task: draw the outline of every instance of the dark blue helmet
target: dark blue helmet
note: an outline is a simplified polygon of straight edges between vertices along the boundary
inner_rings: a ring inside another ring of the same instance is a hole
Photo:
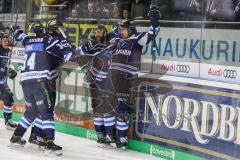
[[[30,25],[29,23],[28,30],[28,35],[33,36],[43,36],[44,35],[44,31],[43,26],[39,23],[31,23]]]

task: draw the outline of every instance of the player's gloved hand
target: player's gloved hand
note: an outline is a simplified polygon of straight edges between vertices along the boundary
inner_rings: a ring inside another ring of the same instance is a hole
[[[62,62],[67,63],[70,59],[70,58],[74,56],[73,52],[69,52],[65,54],[64,55],[64,61]]]
[[[155,5],[150,5],[150,10],[149,8],[148,16],[151,22],[151,25],[155,28],[159,27],[160,23],[159,25],[159,20],[161,16],[160,10],[159,6]]]
[[[14,70],[10,68],[9,67],[8,72],[7,74],[10,79],[14,79],[17,75],[17,72]]]
[[[120,35],[119,28],[120,27],[116,26],[112,29],[112,33],[113,32],[115,36],[119,36]]]
[[[102,43],[98,43],[94,44],[94,42],[90,41],[86,43],[82,48],[83,53],[90,54],[97,54],[95,53],[100,52],[104,49],[104,45]]]
[[[22,33],[23,33],[23,31],[20,27],[20,26],[15,25],[11,25],[10,27],[10,31],[11,31],[14,37]]]

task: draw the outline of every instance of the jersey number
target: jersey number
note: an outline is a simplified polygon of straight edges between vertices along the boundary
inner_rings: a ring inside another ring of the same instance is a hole
[[[25,54],[25,60],[23,69],[26,69],[26,67],[29,67],[29,70],[34,70],[35,64],[35,59],[36,53],[34,52],[30,55],[29,59],[28,56],[29,55]]]

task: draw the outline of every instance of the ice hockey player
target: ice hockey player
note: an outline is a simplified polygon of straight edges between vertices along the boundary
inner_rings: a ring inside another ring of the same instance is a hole
[[[59,40],[62,47],[64,48],[62,52],[61,51],[62,55],[58,54],[62,57],[61,58],[57,58],[53,56],[52,55],[51,66],[52,66],[50,71],[49,80],[50,89],[52,93],[52,107],[54,110],[56,98],[56,81],[58,77],[58,69],[63,63],[64,55],[67,51],[71,51],[72,47],[66,39],[64,34],[65,34],[62,28],[63,28],[63,24],[59,21],[54,20],[50,20],[47,24],[46,29],[46,34]],[[44,146],[45,143],[44,138],[45,137],[43,132],[42,129],[42,120],[38,118],[36,118],[34,122],[34,126],[32,129],[30,139],[29,137],[29,142],[40,146]],[[32,29],[32,33],[33,31],[37,37],[43,37],[44,33],[43,32],[43,28],[40,29],[38,26],[36,23]],[[36,26],[36,24],[37,25],[37,29]]]
[[[116,123],[117,135],[120,141],[120,147],[126,149],[128,143],[127,132],[129,125],[129,117],[128,110],[131,105],[131,99],[130,95],[132,84],[133,80],[137,77],[137,72],[140,68],[141,62],[142,49],[144,45],[148,43],[155,38],[155,35],[159,30],[159,8],[155,6],[150,8],[149,15],[150,15],[151,25],[148,32],[137,32],[136,28],[133,22],[129,20],[122,21],[119,25],[119,31],[118,36],[115,41],[116,46],[112,58],[111,66],[110,68],[111,72],[111,76],[112,82],[118,98],[119,104],[116,110]],[[153,31],[155,31],[155,34],[153,34]]]
[[[42,127],[42,121],[37,117],[34,121],[31,131],[31,133],[28,142],[32,144],[34,144],[41,147],[45,147],[45,143],[44,138]],[[42,38],[45,36],[44,31],[44,30],[43,26],[39,23],[30,23],[28,27],[28,33],[27,33],[29,37]]]
[[[112,53],[111,48],[107,49],[106,47],[109,43],[112,37],[112,34],[108,34],[106,27],[103,25],[97,25],[94,31],[92,38],[83,44],[80,48],[80,52],[81,56],[79,57],[79,61],[80,66],[85,72],[85,78],[90,84],[90,95],[92,99],[92,106],[94,114],[94,118],[93,118],[95,129],[97,133],[97,142],[101,147],[106,145],[109,147],[116,147],[115,142],[115,108],[117,104],[117,100],[112,87],[109,70],[111,58],[112,58]]]
[[[64,64],[63,60],[66,52],[71,52],[71,50],[74,54],[75,50],[75,46],[74,48],[66,38],[66,36],[64,32],[64,27],[62,22],[57,20],[51,20],[47,22],[46,34],[55,38],[59,40],[61,45],[62,46],[64,51],[61,55],[62,59],[57,59],[53,57],[52,61],[51,76],[49,80],[50,80],[49,82],[51,87],[53,98],[53,104],[55,107],[56,95],[56,81],[58,77],[59,74],[58,69]]]
[[[52,61],[52,55],[57,59],[62,59],[62,52],[64,52],[67,58],[63,60],[66,61],[70,58],[71,52],[65,52],[65,51],[61,44],[61,41],[51,36],[37,37],[30,37],[23,33],[22,29],[17,26],[12,26],[11,28],[14,35],[17,40],[22,42],[25,49],[25,53],[24,57],[25,61],[21,71],[20,79],[22,86],[25,100],[25,104],[26,110],[23,117],[20,119],[19,123],[12,136],[10,142],[13,144],[25,145],[26,141],[22,138],[25,133],[35,118],[39,118],[42,123],[41,123],[44,135],[46,140],[45,145],[46,152],[56,151],[56,154],[61,154],[62,147],[59,146],[54,143],[55,135],[54,109],[52,96],[52,92],[49,85],[49,78],[51,77]]]
[[[10,68],[9,68],[8,64],[9,60],[9,54],[10,50],[9,48],[11,44],[11,43],[9,40],[9,35],[5,32],[1,32],[0,35],[0,98],[4,103],[3,113],[5,121],[5,124],[8,129],[13,129],[17,127],[17,125],[16,123],[12,121],[12,111],[14,102],[13,98],[13,94],[9,87],[7,83],[7,78],[13,79],[16,77],[17,73],[17,72]]]

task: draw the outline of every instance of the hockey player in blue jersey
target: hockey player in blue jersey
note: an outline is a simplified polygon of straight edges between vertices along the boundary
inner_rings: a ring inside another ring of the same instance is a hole
[[[80,55],[78,62],[80,66],[85,72],[85,78],[90,84],[90,95],[92,99],[92,106],[94,114],[93,118],[95,129],[97,133],[97,142],[101,145],[107,145],[114,146],[115,142],[115,108],[117,104],[117,100],[112,87],[109,70],[111,58],[112,58],[112,52],[111,48],[107,49],[106,46],[108,46],[110,39],[111,41],[112,35],[108,33],[106,27],[103,25],[98,25],[95,29],[92,37],[85,43],[80,47]]]
[[[52,65],[51,70],[50,68],[49,85],[52,93],[51,95],[52,100],[52,104],[51,104],[54,110],[56,98],[56,81],[58,77],[58,71],[59,67],[63,64],[64,54],[67,51],[71,51],[72,47],[66,39],[65,36],[65,34],[62,29],[63,25],[60,21],[53,20],[49,20],[51,21],[47,22],[46,29],[46,34],[59,40],[60,43],[63,48],[62,55],[60,53],[61,58],[57,58],[53,56],[51,61]],[[43,146],[45,142],[44,141],[44,134],[42,130],[42,120],[38,118],[36,118],[34,122],[34,126],[32,129],[31,135],[29,139],[29,142],[36,145]],[[37,37],[42,37],[43,33],[43,29],[39,30],[38,28],[37,31],[33,30],[35,33]]]
[[[46,141],[45,146],[46,151],[61,151],[62,147],[59,146],[54,143],[55,135],[54,109],[53,102],[52,92],[49,85],[49,79],[51,76],[51,70],[53,66],[52,61],[52,57],[55,57],[57,59],[63,59],[63,55],[62,52],[65,52],[66,57],[70,59],[71,52],[66,52],[62,46],[60,40],[51,36],[38,37],[34,37],[28,36],[17,26],[12,26],[11,29],[17,41],[22,41],[25,51],[24,60],[25,58],[24,64],[21,70],[20,80],[22,85],[25,101],[26,110],[23,117],[20,119],[19,123],[12,136],[9,142],[23,145],[27,142],[22,138],[25,133],[35,118],[39,118],[41,120],[41,124]],[[64,59],[66,61],[69,59]]]
[[[17,73],[13,70],[10,68],[8,68],[9,55],[10,49],[9,50],[10,45],[9,36],[7,33],[3,32],[1,32],[0,35],[0,101],[1,99],[4,103],[3,113],[5,121],[5,126],[6,124],[7,128],[16,128],[17,126],[17,124],[11,120],[12,116],[12,109],[14,101],[13,98],[13,94],[9,87],[8,86],[7,82],[7,78],[13,79],[16,77]]]
[[[60,21],[55,20],[51,20],[47,23],[46,30],[46,34],[55,38],[59,40],[61,45],[63,48],[64,52],[62,52],[62,56],[61,54],[62,59],[58,59],[57,59],[53,57],[52,61],[51,76],[49,80],[51,81],[49,81],[53,94],[53,105],[55,105],[56,97],[56,81],[58,77],[59,73],[58,71],[59,67],[61,67],[64,63],[63,64],[64,54],[66,52],[71,52],[71,51],[75,52],[74,48],[66,38],[66,36],[64,32],[63,27],[64,27],[62,22]]]
[[[43,147],[45,146],[44,138],[43,134],[42,125],[42,121],[37,117],[34,121],[31,131],[31,133],[28,141],[29,143],[37,145]],[[43,26],[39,23],[30,23],[28,27],[28,33],[27,33],[29,37],[41,38],[45,36],[44,30]]]
[[[129,20],[123,21],[119,24],[117,36],[114,42],[116,45],[112,58],[111,67],[110,66],[111,72],[111,79],[116,93],[118,98],[119,104],[116,109],[116,123],[117,135],[120,141],[120,145],[124,150],[128,143],[127,134],[129,119],[128,110],[131,105],[131,93],[130,95],[131,90],[134,80],[137,76],[137,72],[140,68],[142,51],[143,46],[153,40],[159,30],[159,24],[158,20],[160,16],[159,8],[156,6],[152,6],[150,9],[149,14],[151,22],[151,26],[148,32],[137,32],[136,28],[133,22]]]

